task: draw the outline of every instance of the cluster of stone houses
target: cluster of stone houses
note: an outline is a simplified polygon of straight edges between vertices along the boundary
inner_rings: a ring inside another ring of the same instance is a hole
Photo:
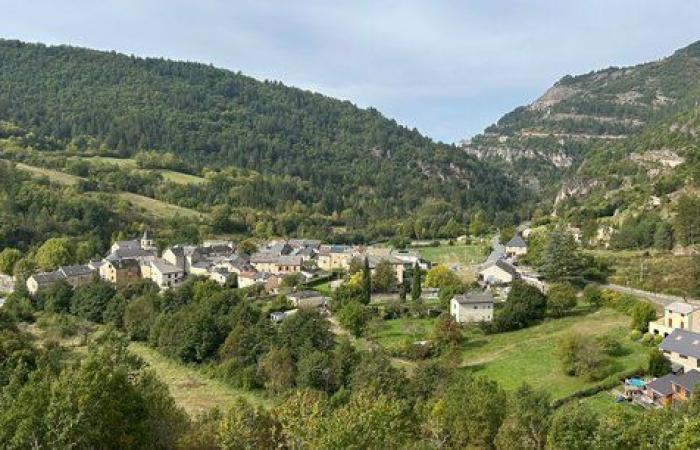
[[[209,241],[201,245],[176,245],[165,249],[160,256],[150,233],[146,231],[139,240],[114,241],[107,256],[100,260],[81,265],[60,267],[55,271],[32,274],[27,281],[27,289],[33,295],[59,281],[64,280],[76,288],[87,283],[97,276],[118,286],[124,286],[142,279],[150,279],[163,290],[178,286],[189,275],[206,277],[224,285],[235,275],[239,287],[243,288],[254,285],[262,285],[268,293],[276,293],[283,277],[292,274],[297,274],[304,280],[311,280],[321,271],[330,271],[348,268],[353,258],[367,258],[372,272],[380,261],[387,260],[393,266],[398,281],[403,282],[405,269],[417,263],[423,264],[418,254],[409,252],[395,252],[372,249],[360,246],[326,245],[317,240],[298,239],[270,241],[250,256],[238,250],[231,242]]]

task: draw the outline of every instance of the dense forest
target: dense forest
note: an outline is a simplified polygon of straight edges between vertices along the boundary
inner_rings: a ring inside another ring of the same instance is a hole
[[[396,234],[397,219],[415,221],[415,212],[436,201],[449,204],[449,214],[462,224],[477,211],[492,219],[499,210],[512,215],[506,220],[514,224],[526,208],[527,193],[492,165],[479,161],[454,146],[438,144],[386,118],[374,109],[359,109],[351,104],[274,82],[261,82],[237,73],[201,64],[135,57],[63,46],[55,47],[0,40],[0,119],[5,121],[1,138],[21,140],[20,145],[42,152],[108,155],[126,157],[152,152],[176,159],[179,170],[201,174],[206,169],[225,172],[229,168],[262,174],[242,187],[224,183],[210,193],[182,192],[181,198],[192,197],[191,202],[228,203],[289,213],[296,202],[306,208],[303,214],[331,218],[340,225],[358,228],[380,224],[381,228],[375,235]],[[246,189],[255,191],[255,201],[238,201]],[[231,191],[238,192],[230,202],[227,197]]]

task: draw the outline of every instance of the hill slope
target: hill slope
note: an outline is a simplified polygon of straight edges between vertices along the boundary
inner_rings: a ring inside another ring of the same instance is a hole
[[[441,204],[437,229],[452,216],[461,221],[480,208],[492,216],[497,211],[513,211],[522,198],[519,189],[504,174],[453,146],[437,144],[370,109],[359,109],[351,104],[273,82],[260,82],[240,74],[196,63],[141,58],[63,46],[55,47],[0,40],[0,120],[10,121],[37,138],[30,145],[42,151],[98,152],[127,157],[143,150],[174,153],[192,172],[232,166],[278,177],[291,177],[303,183],[304,197],[290,200],[281,192],[282,201],[275,203],[275,213],[289,211],[297,199],[306,209],[304,214],[320,216],[324,224],[347,225],[357,228],[385,220],[396,226],[396,219],[410,219],[411,226],[420,207]],[[287,189],[266,188],[266,196]]]
[[[650,201],[660,206],[673,201],[675,193],[692,188],[698,168],[698,150],[700,142],[700,41],[661,60],[624,68],[610,68],[578,76],[565,76],[534,103],[515,109],[464,146],[467,151],[484,160],[492,161],[518,177],[522,183],[539,190],[553,211],[579,224],[587,220],[619,216],[644,209]]]

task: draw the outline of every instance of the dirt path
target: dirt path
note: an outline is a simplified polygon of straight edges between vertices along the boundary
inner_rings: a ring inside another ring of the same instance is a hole
[[[669,304],[677,301],[691,303],[698,305],[700,305],[700,300],[685,297],[662,294],[614,284],[607,284],[605,285],[601,285],[602,288],[609,289],[617,292],[629,294],[644,298],[663,307]]]

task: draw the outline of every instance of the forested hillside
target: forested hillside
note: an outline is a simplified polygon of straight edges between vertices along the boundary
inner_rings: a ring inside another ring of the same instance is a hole
[[[301,208],[307,220],[306,227],[328,231],[333,226],[364,227],[373,236],[399,234],[433,236],[452,218],[462,223],[481,209],[491,220],[501,210],[500,222],[514,222],[516,209],[523,207],[524,192],[498,170],[455,147],[436,143],[386,118],[374,109],[359,109],[352,104],[273,82],[261,82],[237,73],[202,64],[143,58],[62,46],[56,47],[2,40],[0,44],[0,120],[6,121],[2,138],[13,138],[13,126],[22,131],[23,144],[37,151],[63,154],[95,154],[128,157],[147,150],[166,155],[183,171],[199,174],[205,169],[221,170],[231,167],[254,171],[264,176],[268,184],[258,192],[279,217]],[[421,217],[420,209],[438,203],[439,214]],[[242,204],[227,201],[225,194],[207,200],[237,208]]]

